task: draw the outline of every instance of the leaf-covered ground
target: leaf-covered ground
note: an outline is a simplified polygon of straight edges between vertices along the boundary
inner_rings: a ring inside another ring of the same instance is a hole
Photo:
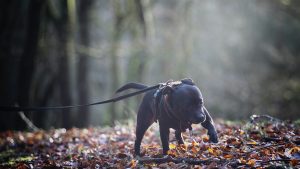
[[[219,144],[214,144],[208,143],[208,138],[205,130],[198,125],[193,126],[193,134],[187,131],[184,135],[185,141],[185,145],[177,145],[174,138],[174,132],[171,132],[170,139],[171,137],[169,156],[161,156],[162,151],[158,131],[158,125],[156,124],[148,130],[143,140],[142,148],[143,156],[138,158],[133,156],[133,148],[135,136],[134,131],[134,126],[130,125],[126,126],[122,125],[118,125],[113,128],[96,128],[80,129],[74,128],[69,130],[61,129],[54,129],[49,131],[25,132],[17,132],[9,131],[0,133],[0,168],[18,168],[22,169],[29,168],[145,168],[241,168],[266,168],[271,167],[296,168],[300,168],[300,127],[292,123],[282,122],[270,117],[253,116],[251,122],[235,124],[230,124],[223,122],[216,122],[216,126],[219,134]]]

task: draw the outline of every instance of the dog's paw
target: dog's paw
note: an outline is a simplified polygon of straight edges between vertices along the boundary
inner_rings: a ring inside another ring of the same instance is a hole
[[[142,159],[143,158],[139,155],[135,155],[135,159],[138,161]]]
[[[208,133],[209,137],[209,141],[213,143],[218,143],[218,136],[216,132],[214,131],[215,132],[210,132]]]

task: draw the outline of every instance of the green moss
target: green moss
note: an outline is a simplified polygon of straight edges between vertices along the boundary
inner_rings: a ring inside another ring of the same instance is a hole
[[[300,119],[297,119],[297,120],[293,122],[297,127],[300,127]]]
[[[0,153],[0,162],[4,161],[15,153],[15,151],[11,149],[1,152]]]
[[[0,166],[5,166],[9,165],[7,166],[12,166],[19,162],[29,162],[33,160],[35,158],[32,156],[25,156],[23,157],[19,157],[11,158],[6,162],[0,164]]]

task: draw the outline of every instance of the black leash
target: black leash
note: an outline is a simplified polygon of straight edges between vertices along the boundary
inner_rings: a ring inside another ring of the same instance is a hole
[[[120,96],[110,99],[93,103],[87,104],[78,105],[64,106],[43,107],[25,107],[7,106],[0,106],[0,112],[13,112],[22,111],[26,112],[31,111],[43,111],[47,110],[64,109],[69,109],[79,107],[83,107],[97,105],[109,103],[116,102],[126,98],[134,96],[145,92],[151,90],[158,88],[162,85],[161,84],[157,84],[159,85],[156,85],[134,92],[124,95]]]

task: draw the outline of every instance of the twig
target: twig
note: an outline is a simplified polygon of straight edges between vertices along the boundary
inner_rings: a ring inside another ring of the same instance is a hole
[[[250,117],[251,121],[249,122],[254,123],[258,123],[260,121],[267,121],[276,122],[280,122],[282,121],[274,117],[267,115],[254,115],[256,114],[253,115]]]
[[[208,164],[214,161],[210,159],[206,160],[202,160],[187,158],[174,158],[170,156],[165,156],[161,158],[150,158],[152,157],[146,158],[142,158],[138,160],[140,164],[141,163],[164,163],[168,162],[181,163],[185,163],[193,165]],[[219,160],[215,160],[215,162],[219,162]]]
[[[299,166],[296,164],[300,162],[300,160],[294,159],[273,159],[275,160],[261,161],[260,166],[263,167],[265,166],[263,165],[266,165],[272,162],[283,162],[287,163],[288,162],[293,162],[291,161],[296,160],[297,161],[295,165]]]
[[[286,140],[279,138],[267,137],[263,137],[262,140],[266,142],[269,142],[274,141],[275,142],[286,141]],[[289,140],[288,139],[288,141],[289,141]]]
[[[24,113],[25,112],[20,111],[18,112],[20,116],[22,119],[32,131],[38,131],[39,129],[39,128],[35,126],[32,122],[32,121],[29,120]]]
[[[263,164],[265,163],[276,162],[289,162],[292,160],[290,159],[275,159],[273,160],[264,161],[260,162]]]
[[[208,165],[213,162],[217,163],[218,164],[225,164],[231,166],[231,167],[246,166],[250,167],[252,165],[250,165],[246,163],[241,163],[234,160],[222,160],[216,159],[212,160],[212,159],[205,160],[201,160],[189,158],[176,158],[169,156],[163,156],[165,157],[157,158],[150,158],[152,157],[146,158],[142,158],[138,159],[138,162],[141,163],[166,163],[170,162],[179,163],[184,163],[192,165]],[[293,160],[289,159],[274,159],[276,160],[271,160],[265,161],[257,160],[256,162],[260,163],[261,166],[263,166],[269,163],[274,162],[289,162]]]
[[[270,144],[257,148],[253,149],[250,151],[244,153],[244,155],[246,155],[252,153],[252,152],[260,150],[265,148],[272,147],[272,146],[277,147],[284,146],[285,145],[283,142],[282,144],[278,144],[276,145]]]

